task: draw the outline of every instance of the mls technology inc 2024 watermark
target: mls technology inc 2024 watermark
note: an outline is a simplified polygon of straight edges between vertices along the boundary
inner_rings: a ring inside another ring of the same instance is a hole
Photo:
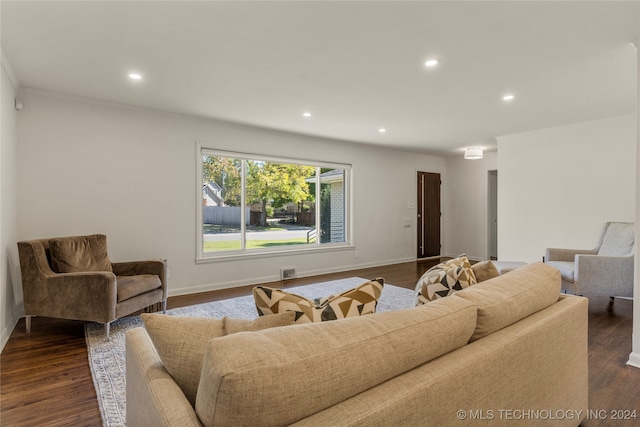
[[[580,410],[532,409],[475,409],[468,410],[462,409],[457,411],[456,415],[459,420],[480,421],[505,420],[512,421],[545,421],[582,419],[597,420],[616,420],[625,421],[638,419],[637,410]]]

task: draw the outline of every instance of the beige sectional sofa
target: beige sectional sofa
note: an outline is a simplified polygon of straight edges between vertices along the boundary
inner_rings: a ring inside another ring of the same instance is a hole
[[[587,349],[587,300],[581,297],[560,295],[561,276],[557,270],[537,262],[419,307],[327,322],[277,327],[253,332],[241,332],[213,339],[206,344],[194,408],[165,369],[144,327],[127,332],[127,426],[271,426],[282,425],[313,426],[468,426],[473,425],[576,426],[586,417],[588,398]]]

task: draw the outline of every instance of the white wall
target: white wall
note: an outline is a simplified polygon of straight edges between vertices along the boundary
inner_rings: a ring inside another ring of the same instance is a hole
[[[464,160],[462,153],[458,156],[446,159],[447,179],[443,181],[443,185],[446,189],[447,197],[444,205],[443,238],[445,242],[443,254],[454,257],[464,252],[470,260],[484,260],[489,259],[488,200],[488,184],[489,180],[488,171],[497,169],[497,153],[493,152],[484,153],[484,158],[477,160]],[[498,179],[501,180],[501,172]]]
[[[16,89],[8,75],[14,76],[3,52],[2,59],[0,90],[0,101],[1,105],[0,118],[1,125],[0,146],[0,191],[1,195],[0,208],[0,350],[4,347],[19,318],[22,314],[22,304],[21,289],[17,279],[19,266],[17,255],[17,151],[18,143],[16,113],[14,101],[16,94]]]
[[[415,217],[415,209],[409,209],[408,204],[416,201],[415,170],[426,170],[445,174],[445,160],[440,158],[242,126],[75,98],[27,89],[19,91],[25,105],[18,118],[19,144],[19,164],[18,239],[25,239],[104,232],[108,237],[110,257],[115,261],[162,257],[168,259],[170,271],[170,294],[185,293],[279,279],[280,266],[297,266],[298,276],[406,261],[415,259],[415,218],[411,228],[403,228],[403,219]],[[323,161],[353,164],[354,250],[213,263],[196,265],[196,142],[219,149]]]
[[[594,248],[606,221],[635,221],[636,129],[636,115],[627,115],[512,135],[498,138],[499,187],[498,192],[498,258],[504,260],[541,261],[547,247],[576,248]]]

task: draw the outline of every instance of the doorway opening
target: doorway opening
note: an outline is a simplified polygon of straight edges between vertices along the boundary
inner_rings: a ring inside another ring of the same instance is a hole
[[[440,256],[441,248],[441,231],[440,227],[441,217],[441,196],[440,192],[441,188],[441,181],[440,174],[436,173],[423,172],[417,171],[417,259]]]
[[[493,260],[497,260],[498,254],[498,170],[490,170],[488,173],[488,225],[487,229],[489,234],[488,239],[488,249],[489,259]]]

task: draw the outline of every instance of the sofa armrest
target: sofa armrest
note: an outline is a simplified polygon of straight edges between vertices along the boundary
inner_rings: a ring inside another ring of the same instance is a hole
[[[575,260],[575,256],[581,254],[595,254],[597,253],[595,249],[569,249],[551,248],[547,248],[545,257],[545,261],[561,261],[572,262]]]
[[[92,321],[104,323],[109,322],[115,319],[117,299],[116,276],[110,272],[79,272],[73,273],[54,274],[30,281],[23,286],[24,294],[25,314],[32,315]]]
[[[587,295],[596,295],[629,297],[633,297],[634,267],[634,256],[628,256],[621,257],[613,256],[586,255],[576,255],[575,278],[576,283],[579,283],[580,293]]]
[[[126,399],[127,427],[150,426],[165,426],[198,427],[202,426],[194,410],[180,388],[169,374],[162,363],[147,333],[144,328],[136,328],[126,332]]]

